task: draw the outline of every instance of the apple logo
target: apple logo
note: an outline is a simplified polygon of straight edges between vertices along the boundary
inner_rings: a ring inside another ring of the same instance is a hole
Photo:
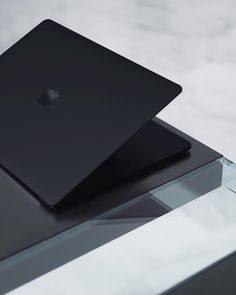
[[[39,103],[44,106],[48,106],[52,104],[56,99],[60,97],[60,90],[56,89],[49,89],[45,91],[44,91],[40,97],[38,101],[38,103]]]

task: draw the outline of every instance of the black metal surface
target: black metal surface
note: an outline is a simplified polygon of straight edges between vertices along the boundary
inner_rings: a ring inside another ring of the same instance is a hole
[[[63,210],[56,213],[47,210],[35,199],[26,191],[11,179],[3,172],[1,172],[0,183],[1,192],[0,197],[0,202],[5,205],[0,207],[0,233],[1,237],[0,250],[0,259],[2,260],[58,234],[62,232],[67,233],[67,229],[71,228],[122,204],[123,204],[155,188],[217,159],[222,156],[220,154],[192,138],[175,129],[159,119],[155,119],[156,122],[175,133],[190,141],[192,146],[191,151],[187,154],[161,163],[148,172],[112,188],[108,191],[102,191],[83,202],[78,204],[74,203]],[[71,247],[75,247],[77,252],[67,252],[63,247],[63,243],[59,245],[53,245],[49,248],[37,247],[39,253],[31,256],[28,251],[21,255],[21,259],[13,264],[8,265],[2,269],[0,267],[0,287],[3,286],[1,290],[9,290],[74,258],[85,250],[89,251],[98,245],[97,237],[101,236],[94,230],[88,237],[81,235],[77,244],[73,245],[67,241],[67,250]],[[116,231],[110,236],[104,232],[104,236],[109,240],[104,239],[103,243],[114,238],[127,231],[127,227]],[[135,228],[131,226],[130,229]]]
[[[111,209],[171,180],[212,161],[221,155],[186,135],[180,134],[191,142],[192,146],[191,152],[158,164],[151,170],[116,186],[112,186],[109,190],[104,190],[99,193],[90,195],[90,198],[86,197],[85,200],[70,204],[57,212],[47,210],[42,205],[20,186],[10,178],[1,170],[1,180],[0,209],[0,234],[2,238],[0,245],[0,260],[16,253],[73,226],[81,223]],[[166,126],[166,124],[156,120],[164,126]]]

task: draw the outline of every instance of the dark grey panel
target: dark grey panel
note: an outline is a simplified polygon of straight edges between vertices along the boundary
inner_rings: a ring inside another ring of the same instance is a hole
[[[1,236],[0,251],[0,260],[4,259],[60,233],[63,232],[67,235],[67,229],[71,228],[112,209],[150,191],[150,190],[202,166],[215,160],[222,155],[179,131],[160,120],[155,119],[155,121],[174,132],[182,136],[191,142],[192,150],[186,154],[159,164],[149,171],[117,186],[113,186],[109,191],[102,191],[98,194],[94,194],[91,198],[87,199],[82,203],[70,205],[57,213],[49,211],[43,207],[40,203],[2,171],[0,177],[0,201],[2,205],[0,207],[0,232]],[[140,221],[145,216],[135,216],[140,220],[132,225],[125,226],[121,227],[110,236],[104,228],[104,237],[109,237],[108,240],[101,240],[97,239],[99,231],[93,230],[88,237],[81,235],[79,245],[81,246],[76,245],[77,252],[70,251],[73,243],[67,241],[67,251],[63,247],[63,243],[54,247],[53,244],[47,251],[41,248],[40,253],[30,256],[30,251],[14,264],[8,265],[3,269],[0,275],[0,280],[6,283],[0,285],[10,289],[37,276],[78,256],[83,249],[92,249],[105,242],[142,224],[145,221]],[[146,217],[153,217],[153,213]],[[60,248],[59,252],[55,249]],[[146,219],[146,222],[152,219]]]

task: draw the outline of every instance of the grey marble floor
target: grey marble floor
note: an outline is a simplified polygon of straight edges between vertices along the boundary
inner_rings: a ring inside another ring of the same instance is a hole
[[[74,0],[33,0],[0,0],[0,53],[5,50],[40,21],[46,18],[51,18],[129,58],[181,84],[185,91],[158,116],[212,147],[223,153],[227,157],[236,161],[236,116],[234,112],[236,108],[236,84],[234,80],[236,76],[236,0],[230,0],[119,0],[88,0],[84,1]]]

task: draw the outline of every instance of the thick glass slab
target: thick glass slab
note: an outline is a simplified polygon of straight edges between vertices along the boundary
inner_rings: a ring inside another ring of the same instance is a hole
[[[104,248],[104,259],[110,253],[108,247],[114,243],[125,246],[124,239],[137,233],[140,239],[147,238],[142,230],[146,226],[157,225],[154,237],[149,237],[149,244],[155,244],[158,239],[163,240],[163,234],[166,240],[174,241],[172,228],[168,226],[173,217],[188,209],[193,208],[188,212],[198,212],[198,203],[216,198],[211,208],[206,207],[209,212],[209,218],[221,209],[216,203],[221,197],[236,198],[236,165],[225,158],[221,158],[155,189],[94,218],[70,229],[31,248],[0,262],[0,291],[5,292],[44,273],[72,260],[76,261],[82,259],[86,265],[86,258]],[[218,252],[209,259],[203,255],[201,263],[196,263],[190,258],[192,264],[187,268],[181,268],[181,263],[178,263],[180,275],[170,276],[164,284],[153,277],[150,284],[154,290],[159,291],[153,294],[160,294],[170,289],[232,253],[236,248],[236,240],[235,245],[229,242],[230,246],[223,249],[219,247]],[[200,252],[196,254],[201,255],[201,249],[206,249],[200,244],[206,242],[204,236],[199,241],[197,237],[201,231],[196,226],[196,239]],[[227,213],[228,207],[236,204],[226,202],[222,208],[222,214]],[[218,220],[231,218],[228,223],[232,222],[233,227],[236,223],[236,216],[234,220],[229,216],[221,216]],[[174,253],[178,254],[173,244],[173,254],[168,248],[166,255],[170,255],[174,259]],[[217,226],[208,227],[208,234],[213,234]],[[202,212],[203,227],[208,212]],[[148,261],[148,252],[142,257],[142,261]],[[183,243],[184,248],[188,253],[188,243]],[[191,215],[189,219],[185,219],[192,227]],[[144,262],[143,268],[152,272]],[[21,269],[25,269],[21,276],[17,275]],[[110,289],[119,290],[118,285],[114,286]],[[225,232],[225,226],[221,228],[219,223],[219,229]],[[213,224],[218,219],[214,217],[212,220]],[[127,252],[131,246],[127,244]],[[166,265],[168,271],[171,265]],[[137,274],[136,279],[141,279]],[[173,260],[172,268],[175,268]],[[157,270],[156,276],[160,275]],[[129,286],[131,292],[133,287]],[[153,248],[150,247],[150,254]],[[201,197],[205,198],[197,201]],[[166,254],[164,249],[162,254]],[[180,234],[182,229],[179,227]],[[190,242],[191,247],[193,242]]]

